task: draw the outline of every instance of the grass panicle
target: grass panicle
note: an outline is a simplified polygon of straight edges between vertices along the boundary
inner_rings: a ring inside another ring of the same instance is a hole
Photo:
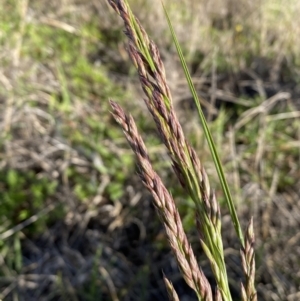
[[[116,103],[111,100],[112,113],[115,119],[121,126],[129,143],[137,158],[139,169],[139,174],[144,184],[152,194],[157,212],[161,220],[165,227],[169,242],[176,259],[181,272],[186,282],[196,293],[200,301],[201,300],[210,301],[212,298],[211,288],[209,283],[202,271],[199,267],[192,249],[185,234],[181,220],[173,198],[165,187],[160,178],[153,169],[146,148],[142,139],[138,132],[136,125],[132,117],[126,115],[121,107]]]

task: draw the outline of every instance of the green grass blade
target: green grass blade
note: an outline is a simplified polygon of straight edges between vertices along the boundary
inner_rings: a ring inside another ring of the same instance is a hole
[[[222,188],[224,192],[226,201],[231,217],[234,227],[243,247],[244,243],[243,235],[237,215],[232,197],[225,176],[221,162],[214,142],[201,107],[199,99],[194,86],[184,58],[183,54],[176,35],[170,19],[163,2],[162,4],[173,40],[179,57],[191,92],[195,103],[197,108],[198,114],[202,124],[204,131],[213,159],[221,184]]]

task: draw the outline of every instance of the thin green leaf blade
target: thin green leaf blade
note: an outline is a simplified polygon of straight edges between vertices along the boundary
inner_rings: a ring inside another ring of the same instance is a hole
[[[199,99],[194,86],[186,63],[179,43],[170,19],[163,2],[162,3],[164,11],[172,37],[174,43],[187,81],[195,103],[199,117],[201,121],[205,135],[207,141],[209,146],[210,150],[218,175],[225,197],[226,201],[237,236],[238,236],[242,246],[244,246],[244,240],[243,235],[234,204],[226,178],[223,169],[217,150],[210,131],[208,126],[203,112],[201,106]]]

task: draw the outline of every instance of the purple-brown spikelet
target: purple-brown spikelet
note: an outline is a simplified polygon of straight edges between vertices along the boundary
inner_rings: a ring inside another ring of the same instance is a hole
[[[241,251],[242,265],[246,280],[245,286],[241,283],[241,293],[243,301],[257,301],[257,295],[255,287],[255,261],[254,244],[255,242],[253,226],[253,219],[251,219],[246,231],[245,236],[245,247]]]
[[[165,277],[165,274],[163,277],[164,281],[167,291],[169,299],[169,301],[179,301],[179,298],[174,288],[172,283]]]
[[[160,91],[164,96],[165,94],[168,99],[172,99],[171,92],[167,84],[165,79],[166,77],[165,73],[165,69],[161,59],[159,51],[157,47],[154,43],[155,42],[151,41],[150,46],[150,53],[155,66],[154,76],[153,77],[159,88]]]

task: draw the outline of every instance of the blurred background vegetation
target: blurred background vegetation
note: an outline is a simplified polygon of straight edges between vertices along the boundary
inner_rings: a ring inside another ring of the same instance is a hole
[[[193,247],[206,274],[211,275],[209,265],[202,254],[194,228],[193,204],[183,193],[171,171],[164,148],[157,137],[153,123],[144,106],[137,76],[126,51],[126,42],[121,21],[104,0],[0,0],[0,279],[0,300],[25,300],[167,300],[162,278],[162,270],[171,279],[182,300],[194,300],[192,294],[182,281],[148,194],[141,185],[136,172],[134,160],[120,129],[111,119],[108,98],[118,101],[133,115],[146,141],[156,168],[176,199]],[[296,0],[182,0],[164,0],[180,41],[223,162],[243,226],[254,216],[257,244],[257,287],[260,300],[300,300],[300,280],[300,210],[299,206],[300,188],[300,2]],[[195,109],[176,54],[160,2],[155,0],[131,0],[132,8],[161,51],[176,108],[188,137],[197,150],[221,202],[223,197]],[[238,244],[227,213],[223,207],[223,228],[226,256],[233,295],[239,299],[239,282],[242,278]]]

